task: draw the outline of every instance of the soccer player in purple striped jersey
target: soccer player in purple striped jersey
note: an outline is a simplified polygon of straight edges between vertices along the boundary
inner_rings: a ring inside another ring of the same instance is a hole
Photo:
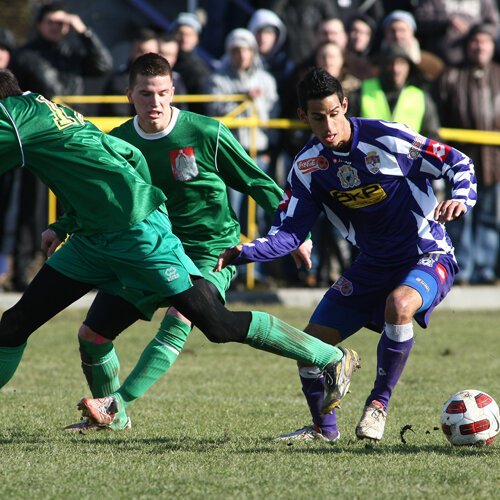
[[[389,401],[404,368],[414,342],[413,319],[423,328],[427,327],[432,310],[444,299],[451,287],[458,268],[452,244],[443,225],[465,214],[476,202],[476,181],[472,161],[460,151],[420,135],[401,124],[376,120],[345,117],[348,105],[339,82],[322,69],[313,68],[297,86],[300,119],[310,126],[314,136],[297,155],[288,177],[284,196],[273,227],[265,237],[228,249],[220,255],[216,271],[230,264],[242,264],[255,261],[268,261],[287,254],[301,243],[322,211],[349,242],[360,248],[360,254],[353,264],[329,289],[315,310],[305,331],[335,346],[365,326],[381,333],[377,351],[377,372],[373,389],[367,399],[356,433],[358,438],[379,441],[383,435]],[[320,412],[324,381],[317,367],[299,363],[299,372],[304,393],[311,412],[313,424],[279,438],[284,439],[337,439],[339,435],[335,412],[325,415]],[[432,189],[431,180],[445,178],[451,183],[451,198],[438,202]]]

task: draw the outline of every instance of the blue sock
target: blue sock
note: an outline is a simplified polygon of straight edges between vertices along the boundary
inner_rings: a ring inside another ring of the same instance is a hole
[[[367,400],[367,406],[371,401],[376,400],[382,403],[386,411],[393,391],[402,373],[414,343],[414,338],[401,342],[397,342],[388,338],[385,332],[382,335],[377,348],[377,374],[373,390]]]
[[[321,410],[324,398],[324,377],[321,376],[320,370],[316,367],[305,367],[298,370],[302,384],[302,390],[308,404],[314,425],[318,427],[323,435],[328,438],[335,438],[338,434],[336,415],[335,410],[330,414],[323,414]]]

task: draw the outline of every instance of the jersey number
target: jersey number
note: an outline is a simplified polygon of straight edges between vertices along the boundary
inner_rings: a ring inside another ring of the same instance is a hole
[[[79,113],[75,111],[74,113],[74,117],[68,115],[63,107],[47,99],[41,95],[38,95],[36,100],[47,105],[51,111],[54,117],[53,120],[58,129],[62,130],[73,125],[85,125],[85,120],[83,116]]]

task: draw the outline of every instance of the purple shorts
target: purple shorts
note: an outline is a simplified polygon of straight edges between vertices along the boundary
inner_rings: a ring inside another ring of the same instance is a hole
[[[343,340],[363,327],[382,332],[385,324],[384,317],[386,298],[399,285],[407,285],[418,291],[422,297],[423,304],[414,317],[419,325],[426,329],[432,311],[445,297],[451,288],[458,267],[453,257],[445,254],[432,253],[423,255],[419,259],[395,265],[391,267],[377,266],[376,262],[361,255],[353,264],[328,290],[312,315],[310,322],[339,329]]]

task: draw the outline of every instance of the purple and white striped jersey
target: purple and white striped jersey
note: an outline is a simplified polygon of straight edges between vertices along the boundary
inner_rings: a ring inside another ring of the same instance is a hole
[[[337,152],[323,146],[317,138],[310,140],[295,159],[287,180],[284,196],[269,234],[243,246],[243,250],[234,263],[239,264],[255,261],[267,261],[287,254],[298,247],[311,229],[320,212],[324,211],[329,220],[347,240],[358,247],[365,259],[371,259],[379,265],[388,266],[432,252],[453,255],[453,247],[443,224],[434,221],[434,212],[437,202],[430,180],[446,178],[452,185],[452,199],[463,203],[468,210],[476,203],[476,182],[472,160],[456,149],[421,136],[402,124],[368,119],[352,118],[353,139],[350,151],[345,153]]]

